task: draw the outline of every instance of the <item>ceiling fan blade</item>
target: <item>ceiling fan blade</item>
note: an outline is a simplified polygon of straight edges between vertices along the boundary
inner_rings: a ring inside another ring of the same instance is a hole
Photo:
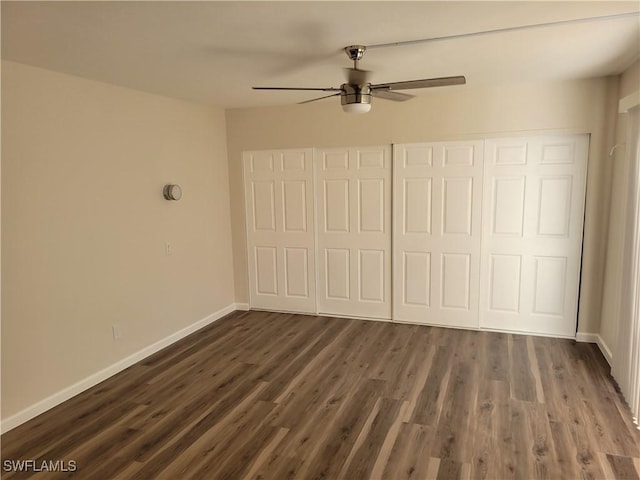
[[[352,85],[360,85],[358,86],[366,85],[370,72],[366,70],[362,70],[353,68],[344,68],[347,72],[348,83]]]
[[[257,90],[283,90],[306,91],[341,91],[341,89],[332,87],[326,88],[317,88],[295,87],[252,87],[252,89]]]
[[[324,96],[317,98],[300,102],[297,103],[299,104],[305,104],[328,98],[341,95],[339,94],[341,93],[337,93],[325,96]]]
[[[371,85],[371,90],[382,89],[394,90],[409,89],[428,88],[433,87],[457,85],[461,85],[466,83],[466,80],[464,76],[454,76],[452,77],[447,77],[406,81]]]
[[[379,89],[371,90],[371,94],[376,97],[388,100],[397,101],[401,102],[409,100],[415,97],[414,95],[404,94],[406,93],[401,93],[389,90],[390,89],[381,88]]]

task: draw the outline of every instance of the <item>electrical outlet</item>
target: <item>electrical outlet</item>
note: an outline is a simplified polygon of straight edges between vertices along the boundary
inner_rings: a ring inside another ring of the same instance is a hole
[[[168,257],[169,256],[173,254],[173,248],[171,243],[167,242],[165,244],[165,253]]]
[[[115,341],[120,339],[121,337],[121,333],[120,328],[118,324],[113,324],[112,327],[113,340]]]

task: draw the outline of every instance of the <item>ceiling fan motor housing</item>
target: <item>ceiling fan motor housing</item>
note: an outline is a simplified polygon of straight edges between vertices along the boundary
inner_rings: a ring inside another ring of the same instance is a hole
[[[361,86],[357,85],[343,84],[341,87],[341,105],[358,104],[371,104],[371,91],[369,86],[365,85]]]

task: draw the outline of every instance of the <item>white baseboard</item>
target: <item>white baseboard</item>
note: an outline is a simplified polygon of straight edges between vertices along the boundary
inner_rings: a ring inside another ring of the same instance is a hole
[[[46,398],[3,420],[0,424],[0,432],[4,433],[37,416],[114,375],[153,354],[236,310],[243,310],[242,304],[231,304],[184,328],[144,348],[125,358]]]
[[[586,343],[593,343],[597,344],[599,348],[606,360],[611,367],[612,361],[613,356],[610,349],[599,334],[595,333],[584,333],[578,332],[576,335],[576,341]]]
[[[234,306],[235,306],[235,310],[246,311],[247,311],[250,309],[250,305],[247,303],[235,303]]]

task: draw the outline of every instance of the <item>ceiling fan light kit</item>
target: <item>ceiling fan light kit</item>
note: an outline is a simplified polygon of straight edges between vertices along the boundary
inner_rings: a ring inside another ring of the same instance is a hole
[[[371,107],[371,91],[369,85],[359,86],[358,85],[342,84],[341,103],[343,110],[348,113],[366,113],[370,111]]]
[[[347,113],[354,113],[356,114],[367,113],[371,110],[371,103],[349,103],[342,105],[343,111]]]

